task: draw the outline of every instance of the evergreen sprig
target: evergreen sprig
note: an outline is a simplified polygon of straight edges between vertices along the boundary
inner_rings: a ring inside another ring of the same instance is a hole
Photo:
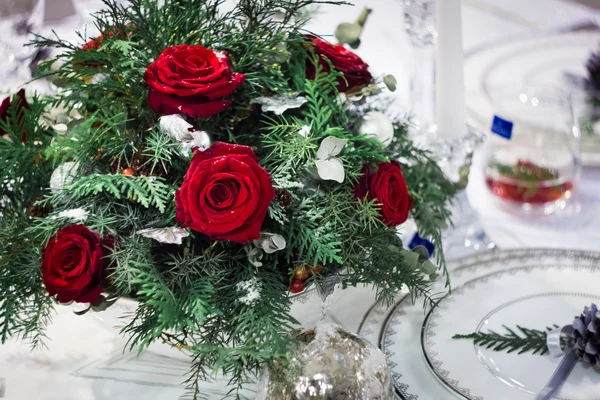
[[[210,379],[218,370],[230,376],[233,396],[267,364],[285,355],[294,343],[291,334],[297,325],[290,314],[289,284],[297,267],[324,267],[306,282],[307,287],[335,274],[340,276],[344,285],[373,284],[379,297],[390,304],[403,287],[434,305],[430,278],[404,257],[403,245],[394,227],[385,226],[380,217],[380,203],[355,198],[354,189],[364,165],[399,160],[413,201],[412,212],[422,235],[431,237],[438,250],[438,264],[447,276],[441,251],[441,228],[450,222],[448,204],[457,188],[447,180],[428,153],[414,147],[409,139],[407,118],[394,119],[394,140],[387,148],[373,138],[357,134],[357,121],[367,110],[386,111],[387,105],[370,105],[368,97],[356,106],[342,100],[336,85],[343,75],[307,47],[304,26],[312,5],[346,3],[308,0],[242,0],[230,10],[223,11],[222,0],[130,0],[126,8],[114,0],[103,0],[105,8],[95,15],[95,24],[103,38],[88,38],[87,32],[80,33],[80,43],[37,36],[35,45],[61,50],[58,60],[41,65],[40,74],[62,88],[50,99],[35,99],[23,122],[32,138],[22,143],[20,129],[15,129],[16,109],[9,112],[9,123],[0,126],[12,140],[0,140],[0,163],[3,177],[16,191],[0,185],[0,200],[9,199],[0,228],[0,340],[21,335],[40,345],[54,305],[42,286],[40,266],[43,247],[60,228],[76,222],[60,213],[80,207],[90,214],[82,223],[102,236],[110,236],[117,245],[111,251],[106,290],[115,296],[134,298],[139,303],[123,329],[131,347],[143,349],[158,340],[190,354],[193,364],[187,381],[192,399],[200,397],[198,379]],[[209,133],[211,140],[252,146],[260,165],[269,172],[278,197],[270,206],[261,230],[282,235],[288,243],[284,251],[264,255],[259,268],[248,261],[247,246],[228,241],[217,241],[192,230],[181,245],[159,243],[136,233],[140,230],[175,226],[174,191],[182,185],[192,155],[160,129],[158,115],[149,108],[144,71],[167,47],[187,43],[227,52],[233,70],[245,74],[245,82],[227,98],[232,106],[211,118],[187,120],[196,127]],[[318,179],[315,156],[324,137],[332,136],[348,141],[339,156],[346,175],[342,183]],[[250,100],[282,94],[305,96],[307,104],[279,115],[260,111]],[[81,113],[82,119],[70,124],[67,134],[58,136],[40,118],[45,109],[54,107]],[[48,180],[55,166],[71,161],[79,165],[72,181],[60,190],[48,191]],[[243,301],[248,284],[260,295],[252,301]],[[306,63],[313,63],[315,79],[306,79]],[[135,176],[122,175],[124,168],[134,169]],[[91,39],[100,46],[84,46]]]
[[[81,177],[73,183],[68,185],[64,189],[75,199],[79,199],[101,193],[108,193],[112,195],[117,199],[126,198],[139,203],[146,208],[152,206],[157,208],[160,212],[164,212],[167,208],[167,204],[173,196],[174,189],[164,183],[163,179],[159,177],[134,177],[121,175],[101,174],[94,174]]]
[[[466,335],[454,335],[452,339],[469,339],[474,341],[474,344],[496,351],[504,351],[511,353],[517,351],[519,355],[532,350],[534,354],[544,355],[548,352],[547,343],[547,336],[549,332],[558,327],[556,324],[552,327],[547,327],[545,331],[525,328],[517,325],[518,332],[506,326],[503,326],[507,333],[501,334],[491,330],[487,332],[477,332]]]

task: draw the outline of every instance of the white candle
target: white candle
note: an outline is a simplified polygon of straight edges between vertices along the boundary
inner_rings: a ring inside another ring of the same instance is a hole
[[[43,20],[47,23],[51,23],[61,21],[66,18],[70,17],[76,14],[76,10],[72,0],[46,0],[42,1],[44,8],[44,13]]]
[[[466,113],[464,83],[464,65],[462,39],[461,0],[436,0],[436,14],[438,37],[436,65],[436,121],[440,137],[459,137],[466,135]]]

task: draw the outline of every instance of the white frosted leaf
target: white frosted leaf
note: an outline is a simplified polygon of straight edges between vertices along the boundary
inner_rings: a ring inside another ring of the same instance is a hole
[[[304,137],[308,137],[309,136],[311,131],[311,127],[306,125],[302,126],[298,133],[300,135]]]
[[[342,183],[345,177],[345,173],[344,168],[342,162],[336,158],[332,158],[327,160],[316,160],[316,164],[318,172],[319,177],[324,180],[333,180]]]
[[[181,115],[167,115],[159,118],[159,126],[162,132],[169,136],[178,141],[190,141],[194,139],[192,134],[193,126],[186,121]]]
[[[166,228],[144,229],[138,231],[135,233],[147,238],[153,239],[161,243],[176,244],[182,244],[182,239],[189,236],[189,232],[183,228],[177,227],[164,227]]]
[[[250,104],[260,104],[262,111],[267,112],[273,112],[277,115],[283,114],[286,110],[298,108],[302,106],[308,100],[304,97],[300,96],[280,95],[282,96],[266,97],[259,97],[251,100]]]
[[[319,149],[317,152],[317,160],[327,160],[338,155],[342,150],[348,141],[347,139],[341,139],[331,136],[330,136],[322,140]]]
[[[89,212],[88,212],[82,208],[75,208],[77,209],[72,209],[63,211],[58,214],[58,217],[63,218],[68,218],[72,219],[76,221],[84,221],[88,218],[89,214]]]
[[[261,232],[261,235],[259,239],[253,241],[254,245],[258,248],[263,250],[266,254],[271,254],[277,251],[285,249],[286,245],[286,241],[284,237],[280,235],[267,232]]]

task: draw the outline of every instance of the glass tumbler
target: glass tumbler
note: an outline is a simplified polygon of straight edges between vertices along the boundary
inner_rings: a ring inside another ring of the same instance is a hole
[[[553,86],[529,86],[521,89],[499,88],[489,93],[495,105],[495,115],[492,122],[490,135],[486,143],[485,183],[493,195],[506,207],[513,211],[526,214],[548,215],[567,208],[580,175],[581,166],[580,155],[580,132],[573,110],[571,98],[567,92]]]

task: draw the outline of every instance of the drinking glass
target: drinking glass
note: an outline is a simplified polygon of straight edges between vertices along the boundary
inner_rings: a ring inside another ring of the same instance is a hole
[[[490,134],[486,144],[485,182],[490,191],[504,208],[519,213],[537,215],[546,215],[568,208],[581,171],[580,150],[580,132],[573,110],[571,98],[568,92],[552,86],[532,85],[521,89],[499,88],[490,93],[495,105],[495,115]]]

